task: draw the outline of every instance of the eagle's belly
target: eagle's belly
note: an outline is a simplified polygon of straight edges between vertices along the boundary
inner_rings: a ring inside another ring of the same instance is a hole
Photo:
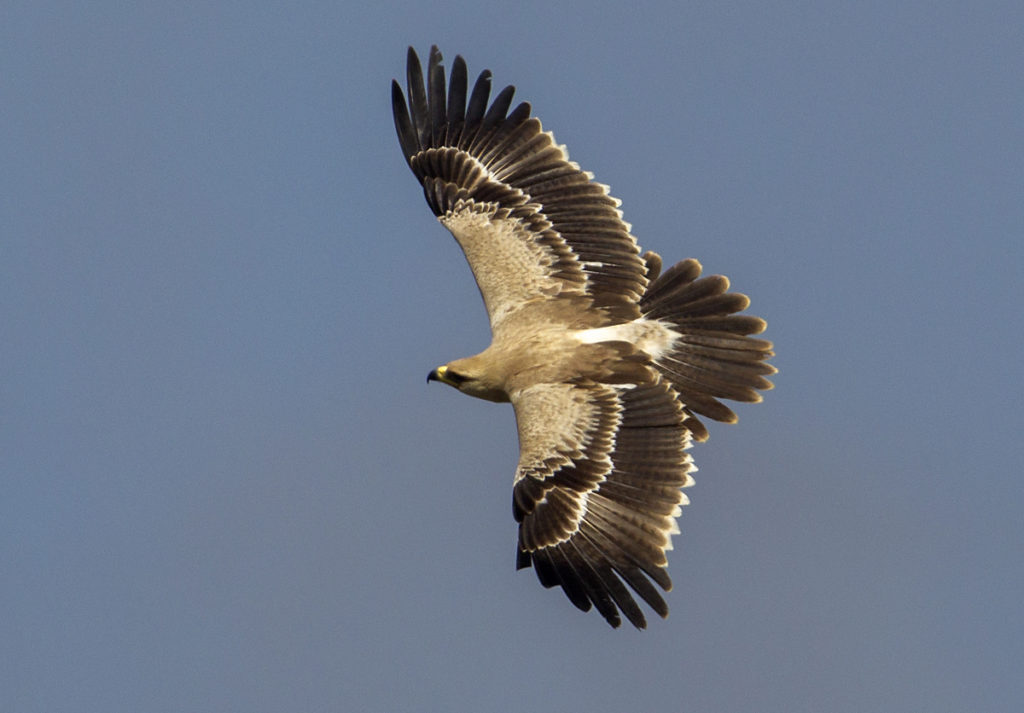
[[[507,370],[504,376],[506,393],[541,383],[630,382],[646,381],[649,377],[647,369],[651,362],[650,355],[636,344],[633,338],[651,331],[646,329],[616,331],[612,328],[572,330],[553,325],[529,334],[520,334],[519,339],[507,340],[491,346],[502,353],[501,361]],[[650,342],[649,335],[644,338]]]

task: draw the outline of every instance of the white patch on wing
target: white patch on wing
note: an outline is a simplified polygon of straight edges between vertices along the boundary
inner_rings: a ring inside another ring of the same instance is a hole
[[[648,354],[655,360],[671,351],[679,335],[661,321],[642,318],[635,321],[610,326],[576,331],[575,336],[581,343],[590,344],[611,341],[626,341]]]
[[[573,533],[578,532],[580,524],[587,515],[590,495],[592,491],[578,492],[572,494],[576,507],[575,520],[575,524],[573,528]]]

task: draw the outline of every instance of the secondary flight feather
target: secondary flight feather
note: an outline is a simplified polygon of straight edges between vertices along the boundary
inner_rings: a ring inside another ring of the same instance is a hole
[[[519,525],[516,568],[533,568],[544,587],[560,586],[571,602],[584,611],[596,608],[613,627],[624,617],[639,629],[647,625],[634,593],[663,618],[669,610],[659,590],[671,590],[666,557],[694,467],[688,451],[693,440],[705,441],[708,433],[699,416],[732,423],[737,417],[720,399],[755,402],[771,385],[771,342],[749,336],[764,331],[764,320],[739,313],[750,303],[721,276],[701,277],[701,264],[689,258],[661,273],[662,259],[652,251],[642,254],[608,189],[573,162],[523,102],[512,108],[513,86],[504,87],[491,101],[491,72],[481,72],[470,90],[466,62],[456,56],[447,82],[439,49],[432,47],[425,74],[415,50],[408,49],[406,93],[396,81],[392,86],[394,120],[404,157],[422,185],[429,207],[461,246],[481,292],[491,324],[492,343],[484,352],[437,367],[429,376],[474,397],[513,404],[521,451],[513,480],[513,514]]]

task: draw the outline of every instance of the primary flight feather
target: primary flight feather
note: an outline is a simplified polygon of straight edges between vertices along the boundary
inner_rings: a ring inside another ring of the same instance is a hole
[[[487,308],[493,341],[485,351],[438,367],[428,376],[475,397],[513,404],[519,437],[519,460],[513,482],[513,514],[519,525],[517,568],[533,567],[544,587],[560,586],[573,604],[585,611],[596,608],[612,626],[620,626],[622,614],[638,629],[647,625],[633,592],[664,618],[669,610],[657,587],[671,590],[666,555],[694,468],[688,452],[692,440],[706,440],[708,433],[697,415],[733,423],[737,417],[720,399],[759,402],[759,390],[771,389],[771,342],[748,336],[765,330],[763,319],[737,314],[750,304],[744,295],[728,292],[729,282],[722,276],[701,277],[701,264],[689,258],[661,273],[661,257],[640,250],[608,189],[573,162],[523,102],[512,109],[513,86],[505,87],[490,103],[491,73],[481,72],[470,91],[465,60],[455,57],[447,86],[440,51],[431,48],[425,81],[418,55],[410,47],[407,60],[407,95],[396,81],[392,85],[394,120],[403,154],[422,185],[429,206],[463,249]]]

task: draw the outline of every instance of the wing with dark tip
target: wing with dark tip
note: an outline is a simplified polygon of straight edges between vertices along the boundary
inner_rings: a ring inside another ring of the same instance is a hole
[[[544,587],[560,586],[574,605],[587,612],[593,605],[612,626],[619,626],[623,614],[636,628],[644,628],[647,622],[630,589],[664,618],[669,610],[657,588],[671,590],[665,551],[671,548],[671,535],[678,532],[675,521],[687,499],[680,489],[691,484],[690,437],[684,414],[671,388],[651,371],[651,382],[636,384],[608,384],[592,382],[535,385],[511,395],[519,432],[520,452],[513,497],[514,516],[520,524],[517,568],[533,566]]]
[[[461,245],[480,288],[493,326],[528,300],[586,295],[610,324],[640,317],[637,305],[647,284],[647,267],[614,198],[575,163],[530,114],[530,105],[524,102],[512,108],[513,86],[504,87],[489,104],[491,72],[481,73],[469,93],[466,64],[460,56],[455,58],[447,87],[439,50],[431,48],[425,80],[418,56],[410,47],[407,66],[407,93],[394,81],[392,91],[395,125],[404,156],[423,187],[428,204]]]

